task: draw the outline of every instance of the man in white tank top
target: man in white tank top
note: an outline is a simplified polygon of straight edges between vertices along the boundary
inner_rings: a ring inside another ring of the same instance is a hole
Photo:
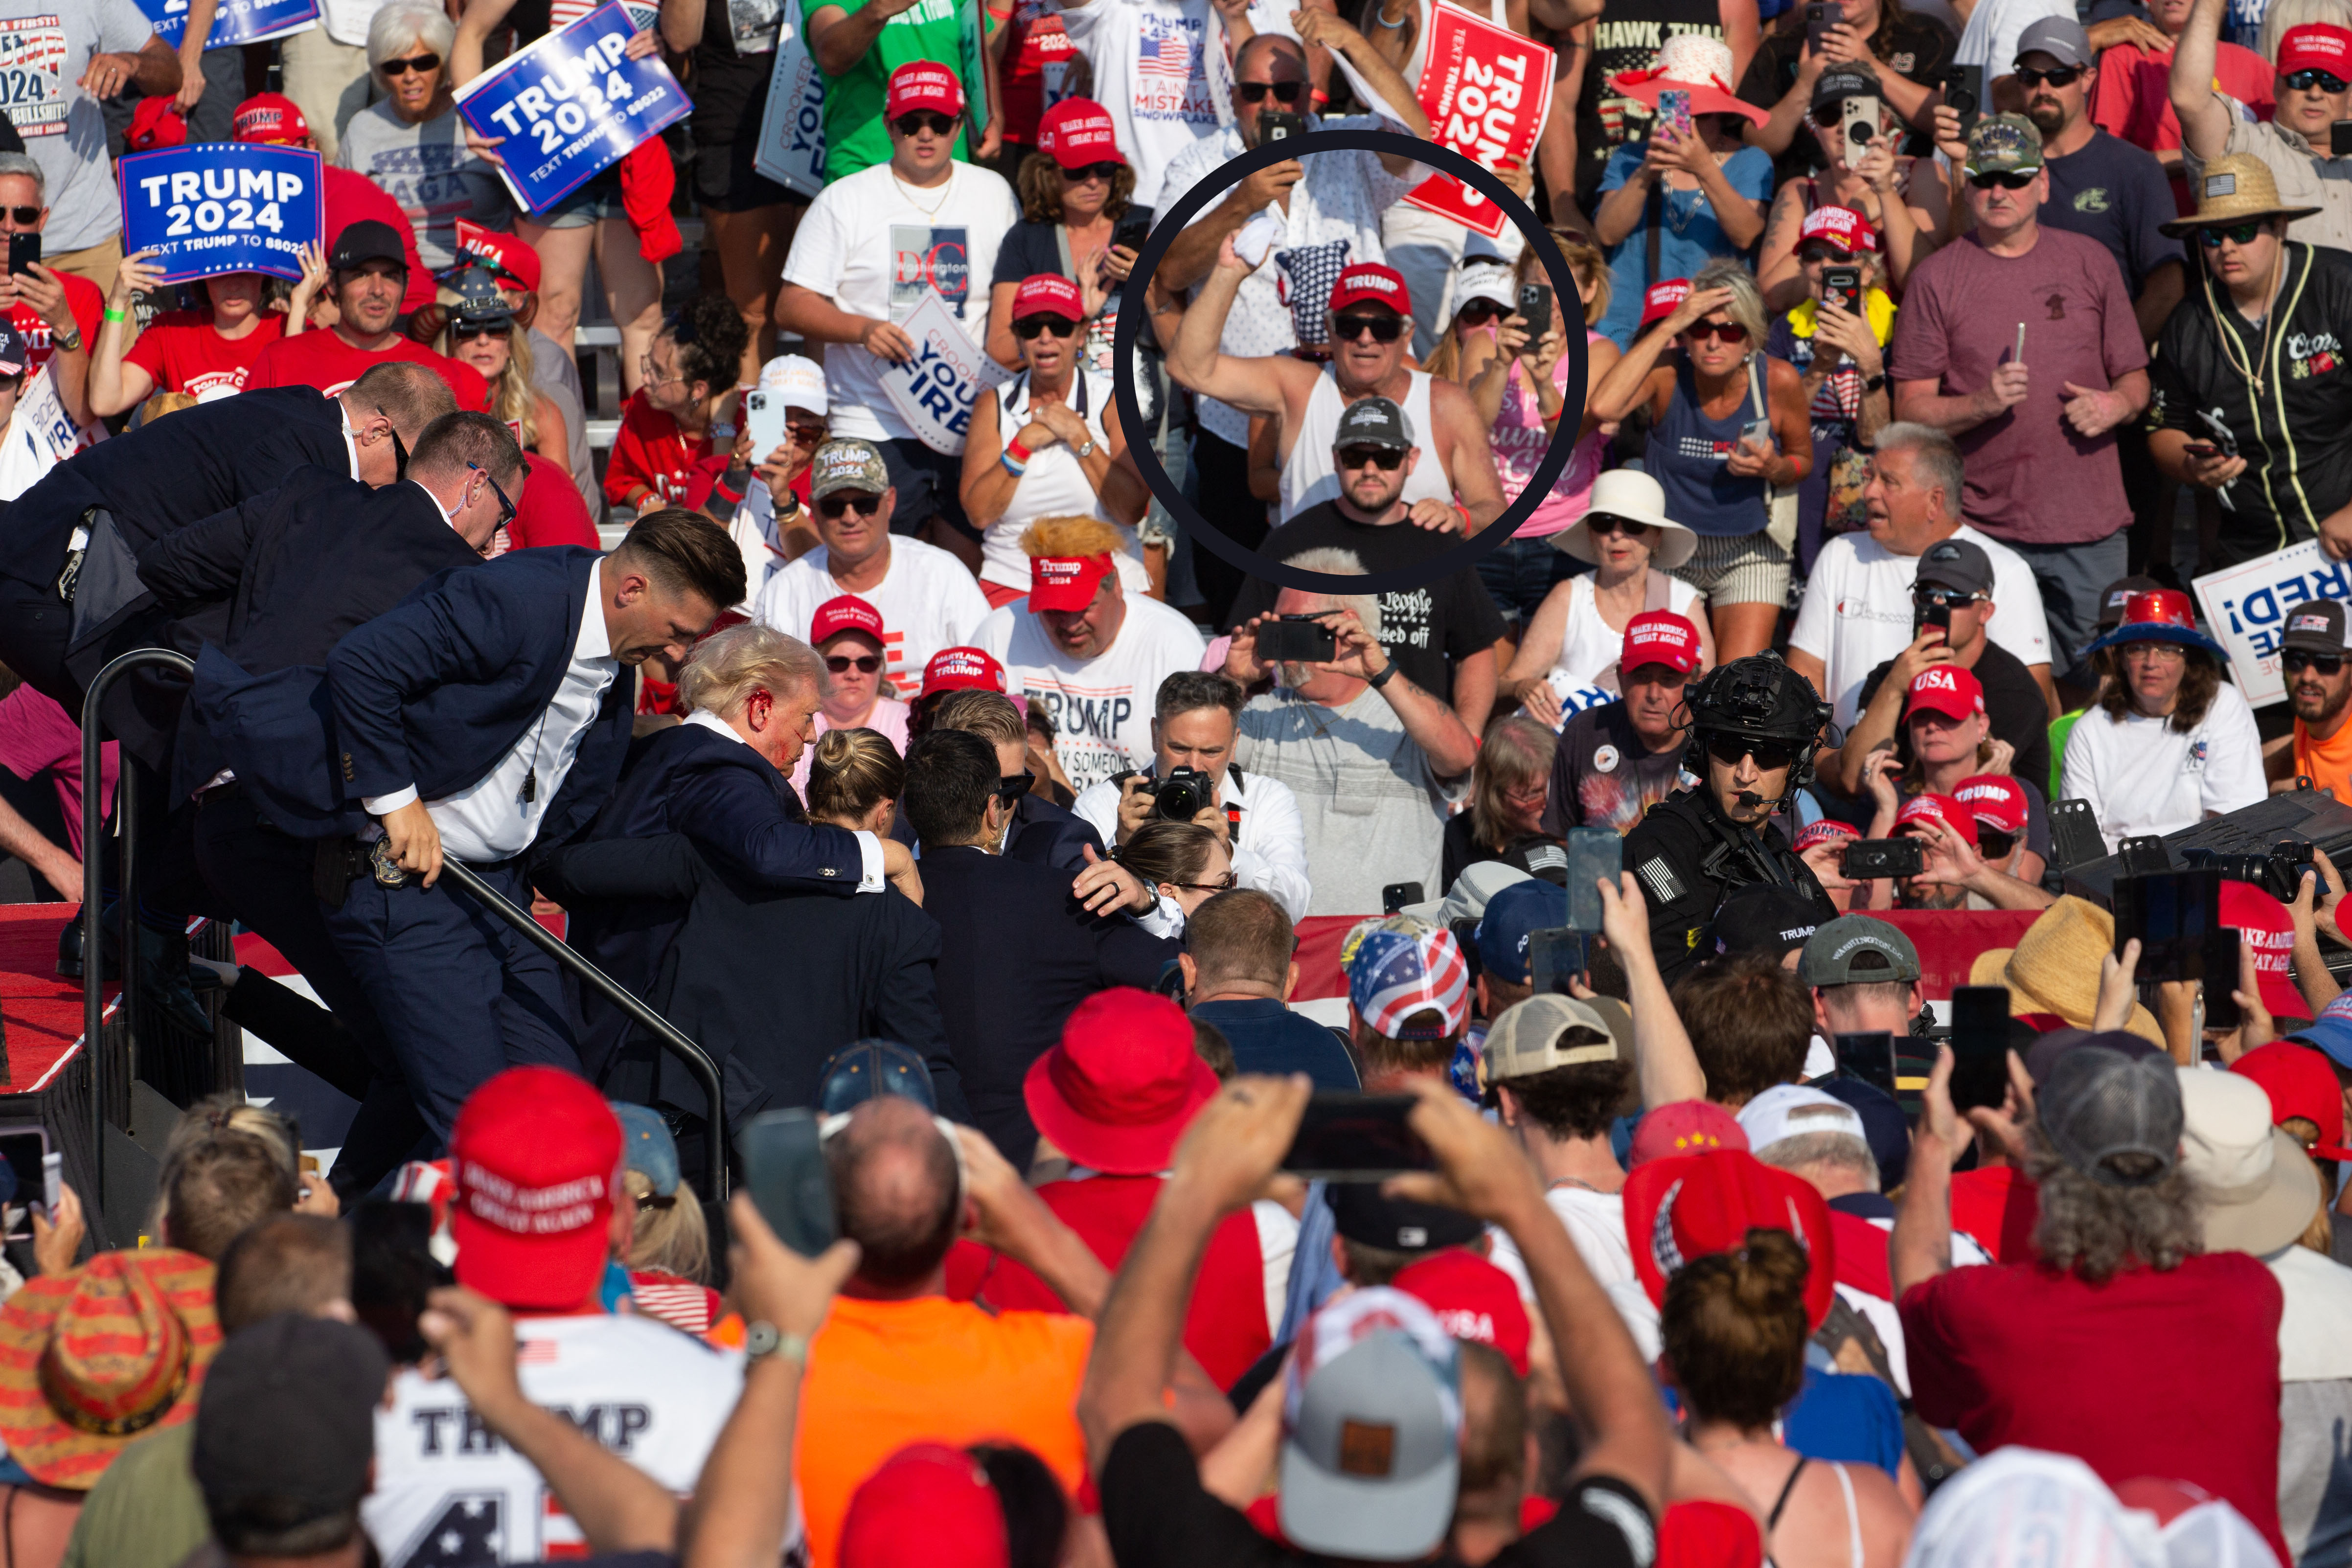
[[[1281,416],[1282,521],[1307,507],[1336,498],[1339,486],[1329,455],[1343,408],[1365,397],[1382,396],[1402,406],[1428,439],[1404,492],[1415,525],[1475,532],[1506,509],[1483,423],[1463,388],[1406,368],[1412,298],[1402,277],[1384,264],[1357,264],[1343,269],[1328,300],[1332,360],[1324,368],[1290,356],[1244,359],[1223,354],[1219,346],[1224,322],[1244,277],[1255,269],[1237,255],[1230,235],[1184,319],[1166,364],[1172,377],[1188,389],[1252,413]]]

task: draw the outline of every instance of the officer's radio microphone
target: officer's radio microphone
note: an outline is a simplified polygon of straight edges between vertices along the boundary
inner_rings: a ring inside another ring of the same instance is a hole
[[[1753,807],[1766,804],[1765,798],[1753,790],[1742,790],[1738,793],[1737,800],[1738,804],[1744,807]]]

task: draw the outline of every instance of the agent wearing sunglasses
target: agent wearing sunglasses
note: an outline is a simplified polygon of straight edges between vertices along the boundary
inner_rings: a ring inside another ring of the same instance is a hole
[[[966,110],[962,87],[950,68],[918,60],[892,71],[886,110],[890,159],[831,180],[809,207],[786,261],[775,314],[781,329],[831,347],[822,355],[834,397],[832,434],[875,442],[884,454],[898,497],[898,529],[950,551],[976,574],[981,563],[980,534],[966,520],[959,497],[961,458],[927,446],[883,390],[886,369],[915,359],[914,344],[902,324],[929,289],[935,291],[975,342],[984,340],[989,291],[999,247],[1020,216],[1008,184],[990,170],[951,159]],[[862,9],[839,26],[863,26],[871,11]]]
[[[1726,896],[1742,887],[1769,883],[1812,900],[1823,923],[1838,914],[1812,871],[1795,852],[1773,821],[1811,778],[1812,758],[1829,713],[1810,685],[1773,654],[1758,654],[1720,665],[1686,691],[1682,706],[1691,731],[1684,766],[1701,780],[1651,809],[1624,838],[1623,859],[1648,909],[1652,946],[1663,975],[1670,985],[1701,958],[1702,938]]]
[[[1148,594],[1152,585],[1132,532],[1149,503],[1149,492],[1129,461],[1111,381],[1083,365],[1085,304],[1078,286],[1058,273],[1042,273],[1022,280],[1013,299],[1011,334],[1019,346],[1024,371],[1002,387],[982,392],[973,407],[962,459],[961,499],[970,523],[984,531],[981,582],[992,608],[1011,601],[1030,590],[1030,562],[1019,541],[1029,524],[1047,516],[1088,515],[1118,527],[1128,542],[1118,556],[1129,591]]]
[[[2287,697],[2295,719],[2293,734],[2264,743],[2266,775],[2273,794],[2300,787],[2305,779],[2315,789],[2332,789],[2337,800],[2352,800],[2352,673],[2347,670],[2347,640],[2345,604],[2336,600],[2318,600],[2293,607],[2288,612],[2280,643]]]
[[[2262,125],[2238,123],[2248,117],[2241,103],[2217,87],[2217,43],[2228,0],[2196,0],[2173,51],[2171,101],[2180,123],[2184,169],[2193,195],[2206,165],[2227,153],[2252,153],[2271,170],[2278,193],[2294,206],[2318,209],[2294,225],[2294,237],[2315,245],[2340,247],[2352,244],[2352,189],[2330,152],[2332,122],[2352,116],[2352,30],[2318,21],[2287,28],[2279,38],[2273,83],[2275,112]]]
[[[2191,241],[2205,259],[2199,286],[2165,327],[2150,377],[2160,400],[2161,423],[2147,438],[2158,469],[2167,476],[2218,494],[2219,528],[2206,568],[2244,561],[2315,535],[2328,556],[2341,559],[2352,547],[2352,379],[2338,344],[2352,343],[2352,292],[2335,251],[2287,237],[2292,224],[2315,209],[2281,201],[2269,166],[2252,154],[2231,153],[2205,164],[2196,214],[2165,225]]]
[[[1761,297],[1741,263],[1717,260],[1699,271],[1685,296],[1638,338],[1596,387],[1589,412],[1604,421],[1618,420],[1646,405],[1654,421],[1643,464],[1664,490],[1664,510],[1699,535],[1698,549],[1678,575],[1706,594],[1717,656],[1729,661],[1769,647],[1787,593],[1790,553],[1768,538],[1769,490],[1800,483],[1813,468],[1811,429],[1799,373],[1791,363],[1764,352],[1766,320]]]

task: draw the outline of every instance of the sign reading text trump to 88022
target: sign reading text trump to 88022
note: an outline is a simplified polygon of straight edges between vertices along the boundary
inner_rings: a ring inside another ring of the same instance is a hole
[[[1554,56],[1550,49],[1450,5],[1430,6],[1430,44],[1416,95],[1431,123],[1431,139],[1493,170],[1507,158],[1523,166],[1532,158],[1535,142],[1547,119],[1553,81]],[[1492,239],[1500,235],[1508,220],[1491,200],[1450,174],[1432,175],[1405,196],[1409,204],[1454,220]]]
[[[545,36],[458,90],[456,104],[463,120],[484,138],[503,138],[504,176],[521,205],[542,214],[583,184],[690,112],[691,101],[659,58],[631,59],[624,53],[635,28],[624,5],[612,2]]]
[[[253,144],[212,142],[127,155],[119,162],[125,253],[152,249],[166,283],[247,270],[299,281],[299,246],[323,246],[320,157],[313,151]]]

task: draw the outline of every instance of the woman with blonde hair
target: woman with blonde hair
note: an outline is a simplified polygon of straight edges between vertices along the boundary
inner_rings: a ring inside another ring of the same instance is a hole
[[[535,388],[529,337],[487,269],[468,267],[453,281],[457,298],[448,308],[447,322],[434,347],[438,352],[474,367],[488,384],[489,397],[485,412],[520,430],[520,445],[569,476],[570,435],[566,422],[554,402]]]
[[[1814,451],[1800,375],[1791,364],[1765,355],[1767,323],[1762,298],[1741,263],[1728,260],[1708,264],[1687,285],[1688,293],[1668,307],[1673,284],[1654,290],[1654,326],[1648,324],[1596,389],[1589,413],[1613,421],[1646,406],[1654,418],[1643,465],[1663,488],[1666,512],[1698,534],[1697,550],[1677,574],[1707,597],[1717,660],[1727,663],[1769,647],[1789,589],[1794,517],[1781,528],[1773,524],[1774,492],[1797,486],[1811,470]]]
[[[905,771],[901,757],[886,737],[872,729],[835,729],[821,737],[813,748],[805,802],[811,821],[886,835],[894,821],[898,800],[904,791]],[[919,882],[912,896],[919,903]]]
[[[1485,861],[1497,861],[1532,873],[1552,862],[1559,848],[1541,828],[1558,737],[1549,725],[1524,714],[1495,718],[1487,727],[1472,768],[1471,807],[1448,820],[1443,834],[1441,888],[1450,888],[1468,865]]]
[[[710,1249],[708,1224],[695,1190],[681,1178],[679,1153],[666,1120],[646,1105],[611,1102],[624,1134],[622,1186],[636,1205],[625,1261],[633,1301],[639,1311],[691,1334],[706,1334],[720,1312],[719,1295],[709,1288]]]

